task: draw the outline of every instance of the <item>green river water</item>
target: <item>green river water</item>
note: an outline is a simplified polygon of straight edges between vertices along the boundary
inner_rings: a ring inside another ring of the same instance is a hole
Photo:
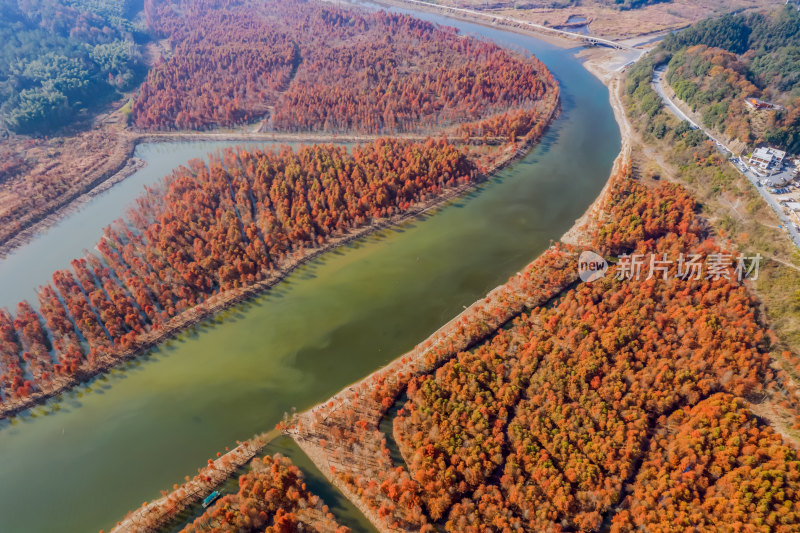
[[[620,135],[609,105],[607,89],[581,66],[572,53],[532,38],[418,12],[420,18],[443,22],[538,55],[562,83],[563,113],[534,152],[480,188],[425,217],[366,238],[325,255],[294,273],[278,286],[195,327],[138,360],[25,415],[0,423],[0,532],[89,532],[111,527],[124,514],[190,474],[224,447],[273,427],[288,409],[305,410],[408,350],[457,313],[523,267],[570,227],[600,192],[620,146]],[[134,176],[76,214],[33,242],[45,252],[63,244],[68,235],[77,249],[94,243],[101,227],[120,214],[143,185],[216,144],[140,146],[139,155],[148,161],[147,176]],[[53,258],[21,248],[19,264],[36,260],[36,268],[25,269],[0,260],[0,302],[4,305],[26,296],[69,258],[63,254]],[[312,468],[299,450],[284,439],[274,442],[267,451],[280,451],[292,457],[342,522],[356,531],[372,531],[368,523]],[[56,231],[65,225],[70,229],[66,234]]]

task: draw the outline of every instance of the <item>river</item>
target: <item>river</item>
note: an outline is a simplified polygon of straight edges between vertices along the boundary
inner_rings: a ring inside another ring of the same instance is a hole
[[[146,166],[113,187],[97,195],[74,212],[60,220],[46,231],[35,236],[25,245],[12,251],[0,261],[0,307],[6,307],[13,312],[18,302],[25,299],[38,307],[36,292],[39,286],[50,283],[54,270],[70,268],[69,262],[76,257],[80,257],[85,249],[92,249],[103,235],[103,228],[124,215],[137,196],[144,191],[144,187],[156,184],[176,167],[194,158],[201,158],[210,152],[234,145],[265,149],[283,144],[295,147],[295,143],[253,142],[228,142],[206,141],[195,142],[146,143],[136,146],[134,156],[147,162]]]
[[[543,60],[562,84],[563,113],[532,153],[471,193],[444,206],[428,216],[366,238],[322,256],[264,294],[193,328],[147,355],[48,404],[0,426],[0,530],[7,532],[85,532],[108,528],[125,513],[180,481],[225,447],[274,426],[286,410],[308,408],[403,353],[468,305],[524,266],[570,227],[600,192],[620,147],[620,135],[608,102],[608,92],[572,55],[576,50],[564,50],[533,38],[425,13],[413,13],[422,18],[448,24],[533,53]],[[188,158],[186,145],[142,147],[139,156],[155,163],[140,172],[163,173]],[[3,300],[14,301],[42,276],[32,266],[0,282]],[[46,273],[64,265],[61,258],[51,264],[46,251],[59,244],[58,232],[52,230],[37,240],[43,252],[34,255]],[[99,214],[85,217],[70,230],[92,241],[109,219]],[[345,503],[327,500],[342,521],[357,531],[371,529]],[[133,195],[139,174],[112,188]],[[286,453],[304,463],[295,447],[286,447]],[[313,483],[322,484],[318,474],[308,471]],[[123,213],[116,206],[111,219]],[[329,489],[327,499],[337,499]],[[72,224],[67,218],[58,227]]]

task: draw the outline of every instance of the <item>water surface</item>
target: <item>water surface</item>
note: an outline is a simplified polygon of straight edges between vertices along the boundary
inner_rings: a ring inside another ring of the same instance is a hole
[[[327,254],[292,275],[277,287],[196,327],[131,364],[0,427],[0,529],[4,532],[82,532],[107,529],[127,512],[192,473],[218,450],[276,425],[285,411],[310,407],[405,352],[490,289],[502,283],[562,235],[593,201],[605,182],[620,145],[619,131],[608,103],[608,91],[572,57],[573,51],[560,49],[536,39],[420,12],[419,17],[447,24],[538,55],[562,83],[563,113],[537,148],[522,161],[500,173],[495,179],[425,218],[379,233]],[[203,150],[177,145],[161,145],[140,156],[159,162],[161,173]],[[76,236],[93,243],[104,223],[99,215],[73,227]],[[9,284],[3,273],[2,290],[4,300],[15,285],[28,286],[37,275],[22,272]],[[369,530],[362,517],[343,515],[342,521],[356,530]],[[47,276],[55,266],[45,254],[30,256],[47,266]],[[129,180],[113,189],[130,187],[130,198],[142,187]],[[295,448],[286,450],[299,464],[307,460]],[[325,483],[316,473],[305,471],[317,483]]]

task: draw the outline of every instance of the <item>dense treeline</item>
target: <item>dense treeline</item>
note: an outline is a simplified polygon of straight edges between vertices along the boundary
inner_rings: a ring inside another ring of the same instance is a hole
[[[151,27],[170,38],[175,54],[152,70],[133,107],[133,124],[142,129],[200,128],[238,124],[270,113],[264,127],[285,131],[310,131],[380,133],[433,130],[444,125],[484,119],[490,115],[511,112],[528,114],[525,124],[529,123],[537,103],[550,95],[549,106],[555,105],[551,94],[557,84],[544,66],[534,58],[522,58],[490,43],[458,35],[456,31],[400,14],[370,13],[306,1],[252,3],[218,0],[203,3],[148,0],[146,10]]]
[[[665,276],[619,279],[619,266],[613,266],[605,278],[567,290],[551,307],[539,306],[523,313],[476,348],[457,351],[432,373],[408,363],[395,379],[381,377],[367,385],[380,413],[385,413],[403,391],[408,395],[394,421],[394,435],[406,464],[392,465],[385,440],[368,446],[377,437],[366,413],[331,404],[331,413],[316,413],[314,430],[300,430],[304,437],[332,439],[320,444],[337,461],[336,472],[390,529],[433,531],[432,521],[451,531],[598,531],[611,522],[616,531],[673,530],[675,524],[707,530],[725,528],[759,531],[792,531],[800,527],[796,493],[800,488],[796,452],[749,413],[740,398],[760,396],[776,377],[769,364],[770,337],[756,302],[733,272],[733,264],[719,276],[686,276],[672,260]],[[592,247],[612,255],[636,252],[674,258],[695,253],[705,257],[726,252],[706,237],[693,200],[680,186],[663,185],[650,189],[630,178],[625,171],[613,179]],[[462,343],[449,332],[438,344],[445,354]],[[347,470],[350,461],[356,464],[362,478]],[[379,455],[377,466],[372,456],[360,457],[359,450]]]
[[[432,375],[419,377],[408,386],[409,401],[394,426],[413,478],[420,482],[430,518],[445,519],[448,531],[479,531],[493,524],[498,514],[511,529],[550,530],[565,527],[586,531],[598,530],[605,514],[622,499],[622,488],[645,449],[648,433],[658,419],[682,405],[692,405],[714,391],[725,390],[741,395],[758,390],[769,371],[765,330],[758,322],[755,304],[743,286],[728,280],[650,280],[606,279],[567,293],[554,308],[536,308],[473,352],[463,352]],[[630,180],[616,183],[606,210],[610,221],[596,234],[595,247],[617,253],[635,249],[677,257],[679,253],[713,253],[716,246],[699,238],[692,199],[676,186],[663,186],[652,192]],[[789,515],[792,524],[800,524],[800,516]],[[761,510],[757,515],[766,518],[770,510]]]
[[[152,25],[163,32],[170,27],[170,39],[174,48],[171,58],[156,65],[149,73],[132,108],[133,121],[137,127],[145,129],[156,128],[201,129],[215,125],[230,125],[245,122],[263,115],[275,101],[278,92],[286,88],[300,59],[297,47],[294,41],[244,10],[228,11],[216,10],[193,13],[183,21],[164,6],[147,2],[148,15]]]
[[[798,70],[800,63],[800,13],[790,5],[776,12],[726,16],[701,22],[684,31],[669,35],[656,50],[657,61],[669,61],[668,81],[680,98],[701,114],[704,124],[749,144],[765,141],[792,152],[800,152],[800,90]],[[749,112],[743,101],[744,97],[757,97],[781,104],[785,109],[758,113]],[[636,68],[646,69],[646,63]]]
[[[349,529],[336,523],[334,517],[320,499],[306,488],[302,473],[288,458],[278,454],[254,460],[249,472],[239,477],[239,489],[237,493],[225,495],[191,524],[181,531],[188,533],[201,532],[251,532],[284,533],[296,531],[327,531],[339,533],[347,533]]]
[[[102,2],[63,0],[38,0],[34,1],[0,0],[0,73],[0,111],[5,124],[14,131],[21,133],[43,133],[70,122],[79,110],[101,101],[100,94],[112,95],[116,89],[127,90],[135,81],[139,60],[133,36],[133,27],[127,18],[129,7],[127,0]]]
[[[748,410],[745,402],[727,394],[717,394],[690,408],[678,409],[660,425],[631,488],[631,495],[624,501],[624,510],[614,517],[611,530],[616,533],[641,530],[642,526],[650,530],[692,529],[702,531],[720,530],[722,525],[740,525],[753,531],[796,532],[800,510],[800,464],[796,449],[784,443],[780,435],[759,423]]]
[[[171,318],[217,294],[264,280],[302,256],[304,248],[315,248],[377,219],[407,212],[415,203],[430,201],[446,189],[471,182],[477,175],[473,163],[461,152],[444,140],[421,143],[383,139],[353,149],[350,155],[344,147],[326,146],[303,147],[296,152],[284,147],[279,153],[228,149],[205,163],[197,159],[139,197],[126,222],[121,220],[108,228],[95,253],[72,262],[72,269],[55,272],[52,285],[40,288],[38,313],[26,302],[21,302],[14,317],[4,311],[0,316],[0,399],[9,405],[37,391],[47,391],[58,377],[93,371],[103,355],[117,355],[138,347],[147,333],[159,330]]]

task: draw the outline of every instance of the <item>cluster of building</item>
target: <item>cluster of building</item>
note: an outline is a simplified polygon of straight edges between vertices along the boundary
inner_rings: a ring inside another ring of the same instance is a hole
[[[784,151],[769,147],[762,147],[756,149],[749,158],[749,167],[759,178],[759,184],[770,188],[771,193],[778,195],[778,200],[796,227],[800,232],[800,198],[795,194],[800,187],[800,159],[788,159]],[[794,187],[790,188],[791,183]]]
[[[797,177],[800,170],[800,159],[796,159],[790,162],[786,156],[786,152],[770,147],[762,147],[756,149],[749,158],[749,166],[752,171],[761,178],[763,184],[775,187],[780,187],[785,185]]]

